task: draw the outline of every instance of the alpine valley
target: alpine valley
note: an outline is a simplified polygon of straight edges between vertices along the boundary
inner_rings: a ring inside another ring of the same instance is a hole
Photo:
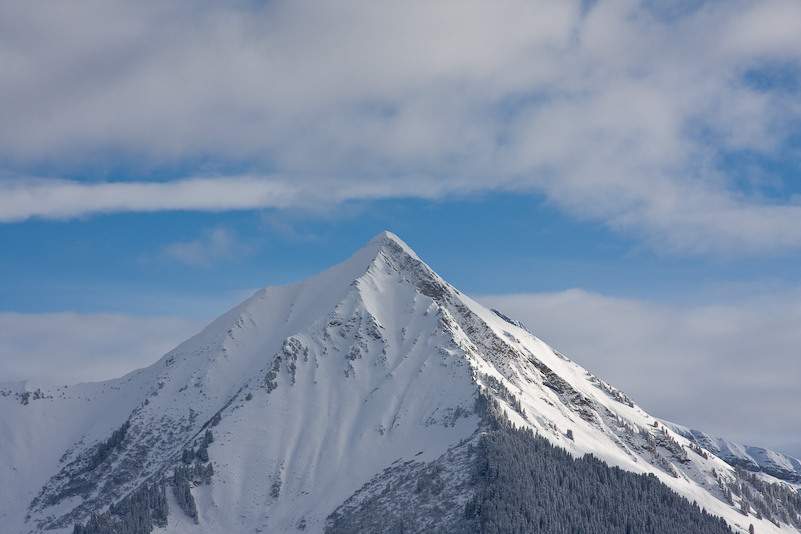
[[[630,398],[545,344],[519,323],[468,298],[437,275],[392,233],[381,233],[348,260],[308,280],[287,286],[265,288],[148,367],[107,382],[52,387],[28,382],[0,384],[0,529],[1,533],[330,533],[715,533],[720,532],[801,533],[801,461],[772,452],[738,445],[649,416]]]

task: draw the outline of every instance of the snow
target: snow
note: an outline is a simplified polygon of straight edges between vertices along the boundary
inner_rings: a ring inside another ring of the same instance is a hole
[[[37,521],[69,512],[81,499],[28,508],[43,487],[53,488],[59,472],[130,419],[132,438],[147,445],[146,457],[117,489],[127,492],[157,472],[168,472],[182,452],[210,427],[216,440],[208,447],[215,473],[211,484],[192,489],[200,514],[197,526],[172,501],[167,533],[189,533],[294,531],[305,524],[305,532],[322,533],[326,516],[377,474],[399,461],[433,461],[481,429],[473,407],[480,388],[495,393],[513,424],[529,427],[575,455],[591,454],[630,471],[655,474],[670,487],[733,524],[754,523],[759,532],[794,532],[744,515],[721,499],[712,471],[732,477],[732,467],[713,455],[705,459],[695,453],[679,428],[666,428],[619,392],[548,346],[519,324],[480,305],[445,282],[393,233],[381,233],[345,262],[301,283],[263,289],[147,368],[113,381],[58,388],[23,384],[0,384],[0,525],[8,532],[37,532]],[[764,462],[784,466],[787,460],[767,451],[756,455]],[[46,396],[23,405],[18,394],[39,389]],[[133,453],[126,450],[111,460],[119,466]],[[222,415],[219,425],[208,426],[216,414]],[[656,445],[650,451],[645,432]],[[71,532],[71,526],[54,532]]]
[[[792,481],[801,481],[801,460],[773,451],[762,448],[738,444],[724,438],[714,437],[701,431],[688,428],[665,420],[665,424],[678,433],[698,443],[718,456],[725,459],[730,463],[739,465],[751,471],[760,471],[781,479]]]

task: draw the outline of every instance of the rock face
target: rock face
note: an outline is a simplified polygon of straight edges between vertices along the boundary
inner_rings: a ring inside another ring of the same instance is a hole
[[[407,245],[391,233],[382,233],[348,260],[306,281],[288,286],[265,288],[149,367],[108,382],[57,387],[18,383],[0,385],[0,524],[3,532],[103,532],[135,516],[140,533],[156,529],[179,533],[256,532],[366,532],[415,527],[410,531],[483,532],[493,509],[485,489],[503,479],[506,467],[488,471],[482,467],[505,458],[511,445],[526,451],[554,450],[568,458],[593,454],[577,478],[608,480],[621,477],[601,472],[613,465],[636,477],[619,487],[667,487],[690,500],[670,507],[675,516],[694,517],[700,533],[728,527],[699,510],[722,517],[735,529],[756,525],[758,532],[796,532],[801,503],[772,504],[704,442],[658,423],[626,396],[543,343],[519,323],[466,297],[431,270]],[[534,514],[533,510],[515,509],[502,517]],[[632,512],[628,528],[638,525],[637,512]],[[597,531],[617,532],[611,523]]]

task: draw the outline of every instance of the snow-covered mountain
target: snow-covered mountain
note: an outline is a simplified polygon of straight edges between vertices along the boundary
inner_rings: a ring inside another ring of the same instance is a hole
[[[758,447],[739,444],[724,438],[712,436],[700,430],[692,429],[667,421],[663,421],[669,428],[690,440],[733,466],[738,466],[750,472],[761,472],[778,479],[801,485],[801,460],[781,453]]]
[[[122,518],[144,506],[157,531],[200,534],[224,532],[346,532],[356,518],[393,515],[428,522],[431,531],[476,517],[477,470],[471,464],[485,434],[497,428],[524,429],[577,457],[588,454],[631,473],[649,474],[710,514],[721,517],[737,532],[801,532],[794,490],[767,471],[751,476],[723,461],[721,444],[656,420],[623,394],[539,340],[519,323],[470,299],[441,279],[398,237],[383,232],[348,260],[306,281],[287,286],[265,288],[149,367],[108,382],[50,387],[29,383],[0,383],[0,532],[72,532]]]

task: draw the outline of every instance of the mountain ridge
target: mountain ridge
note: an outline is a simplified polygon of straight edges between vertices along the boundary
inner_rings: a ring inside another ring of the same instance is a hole
[[[794,483],[801,483],[801,460],[795,457],[753,445],[743,445],[721,437],[716,437],[702,431],[662,420],[663,424],[722,459],[732,466],[738,466],[755,473],[763,472],[778,479]]]

